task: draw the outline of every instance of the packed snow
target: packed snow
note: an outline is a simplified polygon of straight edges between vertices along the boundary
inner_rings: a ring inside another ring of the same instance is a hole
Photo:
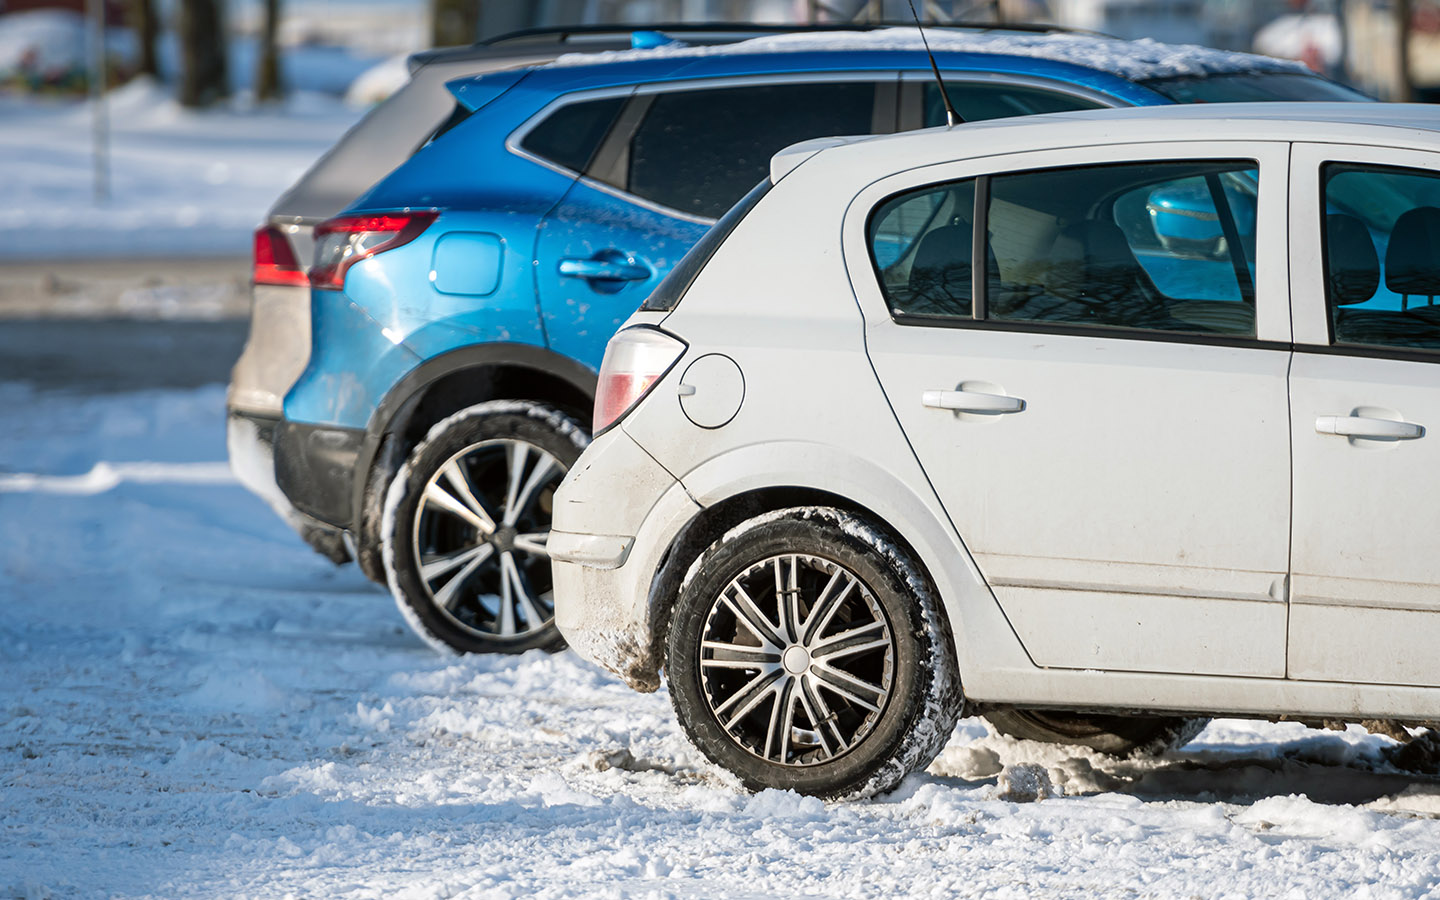
[[[1131,41],[1083,33],[1019,33],[1002,31],[965,31],[938,28],[925,30],[929,48],[936,52],[985,53],[1041,59],[1089,67],[1132,80],[1231,72],[1308,72],[1301,63],[1251,54],[1189,45],[1166,44],[1150,39]],[[865,32],[775,34],[731,44],[691,47],[679,41],[651,49],[563,55],[552,64],[559,66],[594,64],[600,62],[712,56],[751,53],[872,51],[877,50],[923,51],[926,47],[917,28],[886,28]]]
[[[1401,773],[1385,760],[1392,741],[1360,731],[1318,732],[1297,725],[1218,720],[1185,749],[1155,761],[1124,761],[990,736],[980,720],[965,720],[931,769],[874,801],[829,804],[783,792],[745,793],[685,742],[664,693],[641,695],[571,654],[457,659],[436,654],[411,633],[388,598],[351,568],[337,569],[306,549],[263,503],[223,476],[223,388],[97,394],[0,383],[0,608],[0,898],[325,897],[329,898],[814,897],[1428,897],[1440,890],[1440,779]]]

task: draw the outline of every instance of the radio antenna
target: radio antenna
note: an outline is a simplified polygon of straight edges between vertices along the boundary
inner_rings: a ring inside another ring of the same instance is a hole
[[[928,42],[914,4],[914,0],[908,0],[910,8],[931,66],[946,110],[947,126],[952,126],[963,123],[965,121],[959,114],[952,103],[940,73],[935,59],[929,47]]]

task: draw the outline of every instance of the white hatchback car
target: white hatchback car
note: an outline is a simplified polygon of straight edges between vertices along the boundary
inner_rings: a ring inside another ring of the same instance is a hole
[[[771,177],[720,223],[611,342],[602,369],[594,441],[558,491],[551,540],[558,625],[574,649],[649,691],[664,667],[680,722],[700,749],[747,784],[837,797],[885,790],[938,753],[962,709],[985,714],[1001,732],[1122,752],[1183,739],[1195,715],[1440,721],[1440,443],[1426,431],[1440,416],[1440,110],[1405,105],[1252,104],[1085,112],[799,145],[774,158]]]

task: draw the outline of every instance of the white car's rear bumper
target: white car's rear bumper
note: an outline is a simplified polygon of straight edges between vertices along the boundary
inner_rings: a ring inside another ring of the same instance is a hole
[[[651,586],[664,555],[681,529],[701,510],[679,482],[617,427],[596,439],[569,473],[557,494],[552,529],[548,544],[552,565],[557,626],[573,650],[622,677],[636,690],[656,690],[661,659],[652,610]]]

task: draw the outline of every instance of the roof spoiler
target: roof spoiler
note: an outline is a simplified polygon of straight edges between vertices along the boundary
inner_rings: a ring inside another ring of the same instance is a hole
[[[815,138],[790,145],[773,155],[770,162],[770,179],[772,184],[776,184],[797,167],[823,150],[858,142],[874,137],[873,135],[855,135],[851,136],[836,136]]]
[[[462,78],[447,82],[445,86],[460,105],[472,112],[477,111],[508,91],[531,73],[531,68],[517,68]]]

